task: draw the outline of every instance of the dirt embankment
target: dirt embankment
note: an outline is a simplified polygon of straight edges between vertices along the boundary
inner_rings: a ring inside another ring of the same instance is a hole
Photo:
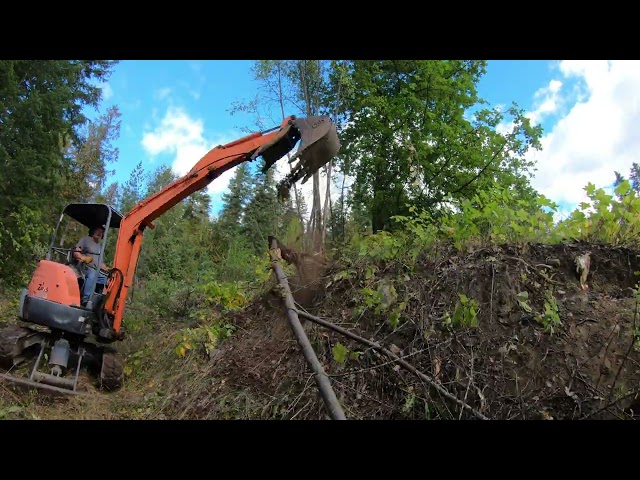
[[[303,294],[309,312],[382,344],[439,383],[446,390],[491,419],[517,419],[631,418],[635,407],[640,370],[636,339],[638,332],[636,302],[632,291],[639,277],[640,261],[637,252],[586,245],[562,246],[537,245],[526,247],[493,247],[462,256],[449,248],[420,259],[413,269],[395,264],[329,270],[316,283],[316,299],[311,305],[308,287]],[[182,418],[248,417],[253,418],[328,418],[312,377],[289,330],[280,299],[272,293],[234,318],[239,330],[217,350],[209,371],[210,385],[195,393],[178,387],[170,395],[166,415],[179,411]],[[310,337],[349,418],[469,418],[469,414],[387,358],[346,338],[306,323]],[[575,258],[591,251],[586,290],[581,289]],[[399,327],[393,330],[388,323],[400,309]],[[464,308],[459,293],[477,303]],[[361,289],[367,288],[370,308],[361,311],[366,301]]]
[[[536,245],[527,247],[491,247],[465,255],[444,247],[419,259],[414,266],[389,263],[328,267],[309,257],[291,283],[297,300],[308,312],[379,343],[407,361],[453,395],[490,419],[631,419],[640,409],[637,390],[640,379],[638,344],[639,326],[634,290],[640,269],[638,252],[587,245],[559,246]],[[40,406],[5,390],[0,393],[0,417],[7,416],[9,405],[22,405],[21,418],[261,418],[304,419],[328,418],[313,378],[290,331],[278,289],[274,289],[243,311],[226,319],[236,325],[236,331],[208,358],[203,351],[195,351],[182,360],[175,357],[174,335],[179,326],[167,325],[150,337],[126,343],[127,363],[136,373],[120,392]],[[387,357],[323,328],[304,321],[307,332],[349,419],[427,419],[474,418],[469,413]],[[585,291],[581,287],[575,259],[591,251]]]

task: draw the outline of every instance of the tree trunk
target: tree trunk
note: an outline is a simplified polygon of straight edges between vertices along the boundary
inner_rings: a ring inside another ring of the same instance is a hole
[[[282,66],[281,61],[278,61],[277,66],[278,84],[279,98],[279,102],[281,110],[282,119],[284,120],[285,116],[284,102],[282,86]],[[304,238],[305,226],[303,216],[301,210],[299,197],[298,190],[295,184],[293,186],[296,208],[301,225],[303,238]],[[290,152],[287,155],[288,162],[291,157]],[[289,164],[290,172],[293,168],[290,162]]]
[[[326,232],[328,223],[330,219],[331,210],[330,212],[331,183],[332,163],[331,161],[327,166],[327,183],[325,196],[324,207],[322,218],[322,233],[321,237],[322,245],[324,245],[326,238]]]
[[[310,238],[310,244],[312,245],[313,253],[319,253],[322,249],[322,208],[320,200],[320,191],[319,172],[315,172],[313,175],[312,200],[311,219],[310,217],[311,229],[309,230]],[[313,100],[311,95],[309,82],[306,73],[307,60],[299,63],[299,70],[301,87],[304,97],[307,117],[315,114],[314,110]]]

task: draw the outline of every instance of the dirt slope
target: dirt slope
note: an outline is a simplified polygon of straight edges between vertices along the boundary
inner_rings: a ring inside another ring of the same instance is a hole
[[[391,313],[375,314],[370,310],[354,315],[362,301],[356,292],[366,284],[371,269],[358,270],[353,278],[325,286],[337,272],[327,273],[311,312],[382,343],[443,385],[448,391],[491,418],[510,419],[628,418],[640,375],[635,340],[635,299],[632,291],[640,268],[638,254],[625,250],[583,245],[567,246],[540,246],[524,248],[496,247],[461,256],[449,249],[421,259],[413,272],[395,265],[380,265],[368,287],[387,294],[395,288],[395,304],[407,303],[396,333],[385,324]],[[172,409],[189,418],[215,417],[229,412],[228,407],[213,399],[233,399],[236,392],[243,392],[234,415],[273,418],[327,418],[303,359],[290,335],[277,297],[264,298],[236,318],[240,331],[222,346],[210,369],[211,378],[219,379],[194,402],[187,391],[174,399]],[[432,389],[427,389],[412,375],[375,353],[323,329],[309,326],[311,337],[349,418],[467,418]],[[447,325],[447,311],[452,317],[460,292],[478,303],[477,327]],[[591,261],[586,290],[580,289],[575,259],[590,250]],[[550,332],[536,315],[545,312],[545,302],[557,306],[558,322]],[[357,360],[349,357],[343,364],[336,361],[332,352],[339,341],[352,352],[362,352]]]
[[[589,245],[557,246],[536,245],[527,247],[493,247],[462,255],[447,247],[419,259],[414,267],[392,264],[331,268],[312,286],[316,294],[313,302],[308,284],[298,299],[305,300],[308,311],[388,347],[460,399],[492,419],[632,418],[640,370],[636,348],[636,303],[632,290],[637,281],[640,262],[637,252]],[[56,413],[43,407],[29,407],[38,418],[59,417],[86,418],[253,418],[311,419],[328,418],[313,379],[287,325],[280,299],[273,291],[232,317],[237,329],[208,359],[201,350],[179,361],[169,354],[172,348],[169,334],[129,345],[132,362],[136,351],[148,354],[146,372],[128,383],[123,391],[93,400],[72,400],[58,404]],[[306,328],[347,415],[351,419],[405,419],[470,418],[468,414],[386,358],[358,344],[306,322]],[[477,321],[454,314],[461,294],[476,302]],[[591,251],[586,290],[580,290],[575,258]],[[402,310],[396,331],[388,325],[394,311]],[[556,322],[537,317],[546,311],[551,312],[557,306]],[[370,308],[363,310],[362,288],[368,288]]]

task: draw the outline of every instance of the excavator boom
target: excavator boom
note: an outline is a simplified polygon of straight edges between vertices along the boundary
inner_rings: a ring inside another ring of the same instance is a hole
[[[301,118],[290,116],[278,127],[265,132],[256,132],[227,144],[215,147],[202,157],[186,175],[136,205],[123,219],[120,226],[113,269],[108,282],[103,307],[103,325],[98,336],[111,341],[120,337],[121,326],[128,290],[133,280],[145,228],[154,228],[152,221],[195,192],[204,188],[226,171],[246,161],[252,161],[261,156],[265,162],[263,173],[294,148],[299,140],[300,146],[289,162],[300,161],[282,181],[278,188],[279,196],[285,196],[292,184],[301,179],[303,183],[339,152],[340,144],[335,126],[328,116],[316,116]]]

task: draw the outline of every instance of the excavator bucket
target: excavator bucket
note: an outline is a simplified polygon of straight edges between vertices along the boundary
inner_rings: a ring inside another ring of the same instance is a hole
[[[278,188],[280,197],[286,196],[291,185],[302,178],[303,184],[324,165],[330,162],[340,150],[340,144],[335,125],[328,116],[310,116],[312,117],[294,118],[289,123],[270,143],[265,145],[255,153],[254,157],[262,155],[266,163],[262,170],[263,174],[277,161],[293,149],[298,140],[302,141],[295,154],[289,158],[289,163],[293,163],[298,158],[299,162],[281,182]]]
[[[294,172],[300,172],[305,175],[302,181],[303,184],[316,172],[335,157],[340,149],[340,144],[335,125],[328,116],[315,116],[293,120],[294,125],[301,135],[301,143],[295,155],[288,163],[292,163],[297,157],[301,160],[294,169]]]

